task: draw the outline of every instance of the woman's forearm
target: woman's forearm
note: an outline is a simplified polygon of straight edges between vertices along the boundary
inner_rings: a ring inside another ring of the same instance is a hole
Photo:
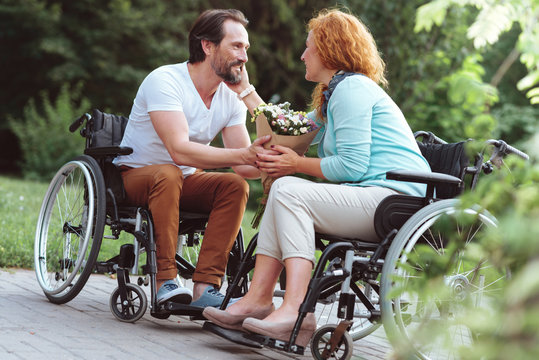
[[[322,172],[321,165],[321,158],[302,157],[298,157],[296,168],[296,172],[317,177],[322,179],[326,179]]]

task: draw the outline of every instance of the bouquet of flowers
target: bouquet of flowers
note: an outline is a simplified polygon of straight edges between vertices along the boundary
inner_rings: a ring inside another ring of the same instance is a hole
[[[318,126],[311,120],[307,118],[305,112],[294,111],[290,109],[290,103],[287,102],[275,105],[270,103],[261,105],[254,110],[254,114],[253,121],[256,121],[257,138],[269,134],[273,136],[264,146],[267,150],[272,145],[282,145],[290,148],[300,155],[303,155],[319,130]],[[264,192],[251,224],[253,228],[257,228],[264,212],[269,192],[272,184],[275,179],[262,172],[261,179]]]

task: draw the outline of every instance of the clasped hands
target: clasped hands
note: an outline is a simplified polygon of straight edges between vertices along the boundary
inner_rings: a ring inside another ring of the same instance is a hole
[[[279,145],[271,145],[269,149],[265,149],[261,144],[256,142],[260,139],[264,143],[268,141],[265,136],[258,139],[253,142],[253,145],[256,150],[256,155],[257,159],[255,162],[256,167],[261,171],[264,172],[270,176],[276,178],[287,175],[295,174],[297,171],[297,167],[300,156],[293,150],[287,147]]]

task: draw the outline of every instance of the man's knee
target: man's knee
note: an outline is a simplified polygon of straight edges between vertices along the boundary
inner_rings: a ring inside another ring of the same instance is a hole
[[[233,196],[239,200],[244,200],[246,201],[249,195],[249,186],[243,177],[234,173],[227,173],[223,182],[222,183],[227,195]]]

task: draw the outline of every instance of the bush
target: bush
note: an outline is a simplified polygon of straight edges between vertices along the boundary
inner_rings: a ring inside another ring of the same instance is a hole
[[[41,94],[41,110],[36,106],[34,98],[28,102],[23,111],[23,119],[9,119],[9,125],[19,140],[22,153],[21,170],[25,178],[35,180],[50,180],[61,165],[75,156],[81,154],[84,148],[84,142],[82,138],[68,131],[68,127],[72,121],[88,110],[90,106],[89,101],[81,96],[82,83],[72,88],[67,85],[63,86],[55,101],[51,103],[48,93],[44,90]]]
[[[471,329],[471,334],[476,335],[473,341],[459,348],[454,347],[454,357],[462,359],[537,359],[539,355],[539,279],[537,275],[539,268],[539,185],[539,164],[508,157],[505,166],[489,175],[481,177],[475,190],[462,195],[461,200],[466,207],[476,204],[487,210],[498,219],[498,227],[486,229],[475,246],[469,245],[471,251],[465,261],[481,259],[480,265],[483,271],[495,273],[508,271],[507,281],[499,281],[487,282],[483,292],[488,293],[487,310],[479,308],[471,301],[463,301],[459,304],[460,310],[444,321],[437,319],[422,322],[409,337],[426,344],[439,343],[445,346],[450,344],[451,336],[458,337],[456,329],[467,335],[463,328]],[[417,272],[422,275],[421,281],[413,280],[418,286],[412,289],[420,299],[437,299],[437,305],[443,307],[444,291],[449,290],[445,277],[437,276],[435,269],[445,269],[458,249],[454,251],[446,251]],[[403,342],[403,347],[396,349],[395,359],[407,359],[410,352],[407,344]],[[475,287],[469,287],[470,294],[474,295]]]

